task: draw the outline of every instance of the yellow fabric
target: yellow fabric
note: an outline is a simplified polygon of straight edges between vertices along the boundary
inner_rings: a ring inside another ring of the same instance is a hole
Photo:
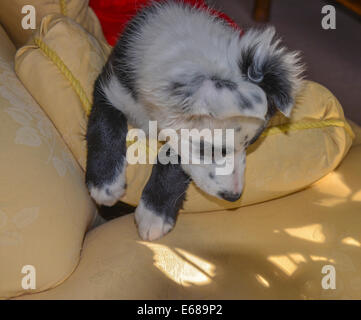
[[[29,29],[25,31],[22,27],[21,22],[25,14],[21,13],[23,6],[31,4],[35,8],[36,14],[36,28],[38,28],[43,17],[49,14],[61,13],[71,18],[83,26],[83,27],[100,41],[105,41],[101,26],[93,10],[88,6],[89,0],[38,0],[34,1],[22,0],[0,0],[0,23],[5,29],[16,46],[18,48],[26,43],[35,30]]]
[[[346,120],[341,120],[330,119],[326,120],[321,120],[309,122],[307,121],[303,121],[291,123],[269,127],[261,134],[261,138],[276,134],[286,134],[291,131],[311,129],[331,127],[343,127],[348,134],[353,139],[355,136],[350,125],[348,124]]]
[[[81,96],[90,101],[92,94],[92,86],[104,63],[109,52],[109,47],[104,43],[100,44],[78,24],[69,18],[58,15],[49,15],[43,19],[35,38],[30,40],[29,44],[19,49],[16,55],[16,71],[20,79],[47,114],[63,137],[81,166],[85,169],[86,155],[86,145],[84,136],[87,118],[83,111],[82,103],[69,78],[76,74],[77,82],[81,82]],[[58,66],[42,48],[50,48],[51,52],[56,52],[57,61],[64,65],[63,61],[66,62],[64,69]],[[36,42],[41,43],[41,48],[37,46]]]
[[[88,233],[85,239],[82,256],[79,266],[67,281],[50,291],[21,297],[25,299],[361,299],[361,235],[360,231],[361,219],[361,146],[355,146],[336,170],[305,190],[279,199],[229,211],[222,211],[210,214],[181,214],[174,230],[162,239],[152,243],[140,241],[134,223],[133,215],[114,220]],[[334,266],[336,273],[336,290],[322,288],[322,268],[326,265]]]
[[[86,115],[89,116],[91,108],[91,104],[86,95],[81,85],[57,54],[46,45],[42,40],[38,38],[34,38],[35,43],[43,52],[57,67],[72,86],[74,90],[77,94],[85,111]]]
[[[22,289],[21,282],[24,276],[21,272],[23,265],[33,265],[37,272],[36,278],[37,286],[36,291],[42,291],[52,287],[69,276],[78,263],[84,235],[96,211],[84,184],[84,173],[72,156],[59,134],[41,109],[19,81],[14,71],[14,62],[15,48],[0,26],[0,179],[0,299],[15,296],[29,291]]]
[[[360,145],[361,143],[361,127],[357,125],[357,124],[350,120],[348,120],[348,122],[355,136],[354,140],[353,141],[353,145]]]
[[[184,206],[184,212],[206,212],[238,207],[277,198],[306,187],[334,169],[340,162],[349,149],[352,139],[352,131],[344,118],[343,111],[338,101],[327,89],[316,83],[307,81],[304,89],[297,99],[291,120],[279,114],[273,118],[269,127],[256,143],[249,148],[247,155],[246,181],[242,199],[233,203],[217,199],[206,194],[191,183]],[[84,139],[87,118],[84,109],[88,112],[91,101],[93,84],[109,53],[109,47],[99,43],[72,20],[59,16],[47,16],[43,21],[37,33],[29,44],[19,50],[16,56],[16,72],[25,86],[46,112],[65,140],[84,170],[86,163],[86,143]],[[141,193],[151,173],[152,165],[129,165],[127,171],[127,192],[120,200],[135,206],[140,199]]]

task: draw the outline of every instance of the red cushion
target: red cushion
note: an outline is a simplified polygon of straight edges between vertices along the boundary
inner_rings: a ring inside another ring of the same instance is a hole
[[[90,5],[98,17],[102,26],[105,37],[110,45],[114,46],[117,40],[119,35],[123,30],[129,20],[134,17],[137,11],[142,7],[149,4],[152,0],[90,0]],[[215,10],[211,10],[212,14],[216,15],[230,23],[235,28],[240,30],[236,23],[226,15]],[[188,3],[199,6],[201,8],[207,8],[207,6],[203,0],[182,0]],[[159,1],[161,0],[154,0]]]

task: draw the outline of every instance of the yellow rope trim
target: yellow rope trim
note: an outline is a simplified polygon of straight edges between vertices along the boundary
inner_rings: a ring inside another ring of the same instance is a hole
[[[61,14],[65,16],[67,16],[67,7],[66,0],[59,0],[60,10]]]
[[[79,81],[74,76],[58,55],[51,49],[39,38],[35,38],[34,40],[36,44],[41,50],[58,68],[65,77],[68,80],[78,96],[87,115],[89,116],[91,108],[91,104],[84,91]]]
[[[355,136],[351,128],[348,123],[344,120],[327,119],[329,120],[304,121],[297,122],[274,126],[268,128],[262,133],[260,137],[271,136],[277,134],[290,132],[295,131],[309,129],[321,128],[330,127],[344,127],[345,131],[351,136],[352,140]]]

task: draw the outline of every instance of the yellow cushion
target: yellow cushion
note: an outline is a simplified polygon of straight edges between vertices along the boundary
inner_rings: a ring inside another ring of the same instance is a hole
[[[68,277],[78,263],[84,235],[96,211],[84,184],[84,174],[54,127],[41,109],[19,81],[14,71],[14,62],[15,48],[0,26],[0,176],[0,298],[11,297],[26,293],[41,291],[51,288]],[[36,290],[23,290],[22,285],[22,278],[26,275],[21,273],[24,265],[33,265],[36,270]]]
[[[159,241],[151,243],[140,241],[132,215],[116,219],[88,233],[84,243],[83,256],[77,269],[67,281],[53,290],[23,298],[30,299],[361,299],[361,242],[360,238],[361,208],[361,145],[352,148],[340,167],[306,190],[279,199],[226,212],[222,211],[211,214],[181,214],[175,229]],[[321,281],[325,274],[320,273],[325,265],[335,266],[336,275],[336,290],[322,288]]]
[[[29,44],[19,49],[16,56],[16,72],[28,90],[42,107],[57,128],[83,168],[85,167],[86,157],[86,145],[84,136],[87,118],[81,104],[90,104],[89,100],[92,94],[92,86],[106,59],[109,48],[105,44],[101,45],[78,24],[71,19],[58,15],[48,15],[43,19],[39,30]],[[58,57],[53,56],[47,49],[54,50]],[[66,61],[66,65],[62,65],[62,61]],[[38,45],[45,46],[40,49]],[[76,79],[71,75],[77,75]],[[81,86],[76,85],[80,82]]]
[[[26,5],[30,4],[35,8],[36,14],[36,27],[38,28],[43,17],[49,14],[60,13],[73,19],[83,26],[86,30],[95,36],[98,40],[103,40],[104,38],[101,26],[93,10],[88,6],[89,0],[38,0],[34,1],[22,0],[0,0],[0,22],[9,35],[11,39],[17,47],[24,45],[32,34],[34,30],[29,29],[25,30],[22,28],[21,21],[26,14],[22,14],[22,8]]]
[[[353,146],[361,144],[361,127],[355,123],[351,120],[348,120],[348,124],[349,123],[352,130],[355,136],[355,138],[353,140]]]
[[[316,181],[335,168],[350,148],[352,132],[345,120],[342,108],[337,100],[327,89],[316,83],[308,81],[298,99],[291,120],[287,119],[280,114],[273,119],[268,130],[264,134],[248,151],[245,186],[243,195],[240,201],[232,203],[209,196],[198,189],[192,184],[187,193],[187,199],[184,205],[184,212],[199,212],[221,210],[228,208],[235,208],[276,198],[304,188]],[[86,148],[84,137],[87,119],[84,110],[91,105],[92,86],[97,74],[105,62],[109,47],[97,43],[95,39],[74,22],[59,16],[47,17],[43,21],[39,31],[28,45],[20,49],[16,56],[16,73],[29,91],[47,113],[62,135],[82,167],[85,168]],[[151,172],[151,165],[129,165],[127,171],[127,192],[120,200],[135,206],[140,198],[142,190]]]

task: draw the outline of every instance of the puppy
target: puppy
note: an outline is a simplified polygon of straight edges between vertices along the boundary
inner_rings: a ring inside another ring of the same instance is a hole
[[[152,173],[143,191],[141,199],[134,214],[140,237],[145,240],[155,240],[166,234],[174,227],[178,212],[185,198],[186,191],[191,180],[204,192],[229,201],[236,201],[241,197],[244,183],[245,156],[246,148],[258,138],[277,109],[288,117],[291,112],[295,96],[301,85],[302,66],[297,52],[290,52],[280,44],[280,40],[275,38],[275,32],[272,27],[261,31],[252,29],[242,35],[224,21],[205,10],[172,0],[154,3],[142,9],[129,23],[119,39],[95,84],[93,102],[86,135],[88,151],[87,158],[86,182],[91,195],[98,204],[113,206],[126,190],[125,174],[126,164],[126,140],[128,124],[148,132],[149,121],[157,120],[158,130],[171,128],[178,131],[182,129],[234,129],[234,143],[230,146],[224,145],[224,140],[210,148],[219,147],[226,153],[231,152],[234,160],[234,169],[229,175],[216,175],[217,163],[205,164],[162,164],[158,162],[153,166]],[[198,151],[203,154],[205,146],[204,142]]]

